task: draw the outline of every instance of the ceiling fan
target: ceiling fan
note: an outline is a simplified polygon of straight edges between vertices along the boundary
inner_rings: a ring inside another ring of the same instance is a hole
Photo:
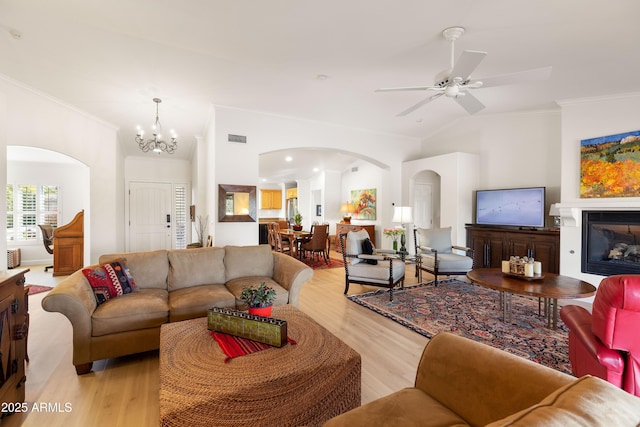
[[[527,80],[539,80],[548,78],[552,67],[548,67],[522,72],[502,75],[481,80],[472,80],[470,76],[487,54],[487,52],[464,50],[458,61],[454,63],[455,41],[464,34],[465,29],[461,27],[450,27],[442,31],[443,36],[451,45],[451,68],[441,72],[436,76],[434,85],[424,86],[381,88],[375,92],[404,91],[424,90],[436,93],[401,112],[396,116],[405,116],[426,104],[442,96],[452,98],[470,114],[475,114],[486,107],[478,100],[468,90],[520,82]]]

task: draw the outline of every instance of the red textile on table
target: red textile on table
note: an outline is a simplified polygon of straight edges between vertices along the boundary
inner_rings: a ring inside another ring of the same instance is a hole
[[[225,363],[228,363],[233,358],[261,351],[272,347],[271,345],[232,335],[213,331],[209,331],[209,333],[216,341],[222,350],[226,355]],[[288,337],[287,338],[288,343],[292,344],[296,344],[296,341]]]

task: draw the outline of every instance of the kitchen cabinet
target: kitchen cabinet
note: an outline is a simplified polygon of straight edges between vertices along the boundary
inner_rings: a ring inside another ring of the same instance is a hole
[[[259,191],[261,195],[260,208],[263,209],[268,209],[275,210],[282,209],[282,190],[275,190],[263,189]]]

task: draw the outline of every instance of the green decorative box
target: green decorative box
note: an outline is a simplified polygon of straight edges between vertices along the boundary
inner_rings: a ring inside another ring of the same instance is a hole
[[[277,347],[283,346],[287,341],[287,321],[268,317],[254,315],[236,310],[225,308],[212,307],[208,311],[208,329],[268,344]]]

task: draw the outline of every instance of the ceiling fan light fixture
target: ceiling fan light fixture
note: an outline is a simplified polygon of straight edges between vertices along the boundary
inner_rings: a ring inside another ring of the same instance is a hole
[[[447,97],[456,97],[460,94],[459,87],[457,84],[452,84],[454,85],[449,85],[445,87],[444,92]]]

